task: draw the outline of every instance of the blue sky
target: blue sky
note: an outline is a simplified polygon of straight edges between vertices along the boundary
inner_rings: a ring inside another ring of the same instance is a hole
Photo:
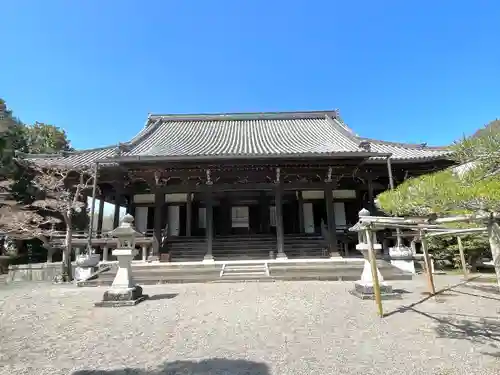
[[[340,109],[342,117],[356,132],[364,136],[389,140],[446,144],[500,116],[500,56],[498,22],[500,15],[500,0],[344,1],[241,0],[181,1],[94,0],[80,1],[53,0],[2,1],[0,23],[2,42],[0,64],[0,94],[24,122],[42,121],[64,127],[76,148],[96,147],[128,140],[143,127],[148,113],[180,113]]]

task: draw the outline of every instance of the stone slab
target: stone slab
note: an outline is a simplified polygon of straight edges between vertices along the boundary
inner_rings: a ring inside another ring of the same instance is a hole
[[[353,295],[359,298],[364,300],[366,299],[371,300],[375,299],[374,289],[372,285],[364,285],[359,283],[355,283],[355,288],[349,291]],[[390,299],[402,299],[401,293],[393,291],[392,286],[385,284],[381,284],[380,287],[381,299],[389,300]]]
[[[103,301],[131,301],[136,300],[142,296],[143,296],[142,287],[136,286],[126,291],[116,291],[112,288],[104,293],[103,297]]]
[[[95,308],[96,307],[127,307],[134,306],[143,301],[149,298],[149,296],[147,295],[142,295],[142,296],[136,299],[132,300],[112,300],[102,301],[94,303]]]
[[[360,293],[367,294],[374,294],[374,289],[373,285],[362,284],[357,282],[356,284],[355,282],[355,290]],[[383,293],[392,293],[392,286],[388,284],[381,283],[380,286],[380,292]]]

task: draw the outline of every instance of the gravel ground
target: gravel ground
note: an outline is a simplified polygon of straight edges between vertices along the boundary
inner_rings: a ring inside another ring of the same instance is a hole
[[[348,293],[353,283],[325,282],[292,282],[162,285],[144,287],[152,299],[132,308],[94,308],[93,302],[100,300],[105,288],[80,288],[47,284],[19,284],[0,287],[0,374],[69,374],[78,375],[101,374],[113,375],[136,374],[245,374],[249,375],[338,374],[500,374],[500,296],[490,285],[471,283],[454,287],[439,297],[424,301],[425,281],[419,276],[416,280],[392,282],[394,286],[408,291],[400,301],[384,301],[384,310],[391,315],[378,319],[373,301],[361,301]],[[457,284],[461,281],[455,276],[436,276],[439,288]]]

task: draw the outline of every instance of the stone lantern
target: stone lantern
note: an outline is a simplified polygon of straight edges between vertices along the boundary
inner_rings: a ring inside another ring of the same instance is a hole
[[[355,248],[363,254],[364,261],[364,265],[362,274],[359,280],[355,282],[355,288],[350,292],[362,299],[373,299],[374,295],[373,274],[370,261],[370,245],[367,236],[371,235],[371,244],[374,258],[376,257],[376,253],[382,249],[382,245],[377,242],[376,234],[373,230],[368,230],[359,222],[348,230],[358,232],[358,243]],[[376,270],[380,287],[381,296],[384,298],[392,297],[393,298],[400,298],[399,294],[393,292],[392,287],[384,281],[383,277],[377,266]],[[360,219],[364,216],[371,216],[370,212],[366,209],[362,209],[359,213]]]
[[[132,271],[131,262],[138,252],[135,248],[136,237],[142,234],[135,230],[133,225],[134,219],[131,215],[127,214],[123,219],[119,227],[111,232],[112,236],[117,238],[118,243],[117,248],[111,253],[118,258],[118,270],[114,280],[109,290],[104,293],[103,300],[95,304],[97,306],[128,306],[135,305],[148,297],[142,293],[142,287],[135,284],[132,275]]]
[[[413,242],[411,247],[406,246],[400,243],[401,242],[398,238],[398,245],[389,248],[389,255],[391,260],[391,264],[400,269],[407,272],[414,274],[416,273],[415,269],[414,258],[414,252],[412,247],[415,246]]]

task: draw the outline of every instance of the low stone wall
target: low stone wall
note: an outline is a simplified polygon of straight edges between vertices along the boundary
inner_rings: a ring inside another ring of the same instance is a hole
[[[10,265],[8,274],[6,282],[27,281],[53,281],[54,277],[61,274],[61,269],[62,265],[60,261],[56,263],[36,263],[32,264]],[[73,263],[72,270],[73,276],[76,264]]]

